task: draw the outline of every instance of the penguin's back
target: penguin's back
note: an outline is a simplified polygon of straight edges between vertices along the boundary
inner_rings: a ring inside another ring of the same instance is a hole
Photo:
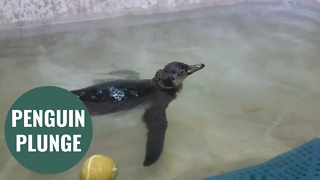
[[[84,102],[88,109],[91,114],[101,114],[115,112],[123,110],[127,110],[143,104],[147,103],[150,98],[158,89],[153,85],[152,80],[119,80],[117,81],[112,81],[99,84],[85,88],[72,91],[71,92],[78,96],[80,100]]]

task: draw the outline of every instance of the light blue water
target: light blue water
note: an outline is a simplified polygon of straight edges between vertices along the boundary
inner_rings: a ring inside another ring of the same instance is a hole
[[[13,102],[24,92],[35,87],[46,85],[55,85],[71,90],[113,78],[152,78],[157,70],[172,61],[181,61],[192,64],[199,63],[207,64],[204,70],[191,76],[184,81],[184,87],[176,100],[172,102],[167,110],[167,115],[169,124],[166,136],[165,146],[161,157],[157,163],[147,168],[142,166],[145,150],[146,130],[141,120],[143,110],[132,111],[125,114],[94,117],[94,134],[91,146],[84,159],[94,154],[106,154],[113,158],[119,167],[119,174],[117,180],[155,179],[159,180],[182,179],[197,179],[261,162],[319,136],[320,128],[319,113],[320,101],[320,10],[296,5],[270,4],[259,5],[247,4],[243,5],[200,9],[178,13],[146,16],[125,17],[114,19],[51,26],[0,33],[0,116],[1,120],[0,153],[0,179],[78,179],[82,161],[70,170],[56,175],[44,175],[33,173],[19,165],[10,154],[5,144],[3,130],[5,116]],[[126,69],[122,74],[108,72]]]

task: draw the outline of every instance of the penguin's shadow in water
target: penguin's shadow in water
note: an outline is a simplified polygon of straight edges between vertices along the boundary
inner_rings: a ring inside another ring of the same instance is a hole
[[[93,80],[93,84],[99,84],[107,81],[111,81],[117,79],[135,80],[141,79],[140,78],[140,73],[137,72],[132,70],[122,69],[120,69],[118,70],[111,71],[107,73],[103,73],[102,75],[112,76],[116,76],[116,78],[97,79]]]

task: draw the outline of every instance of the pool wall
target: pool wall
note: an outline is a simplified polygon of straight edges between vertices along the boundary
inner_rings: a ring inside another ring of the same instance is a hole
[[[45,25],[51,24],[62,23],[95,19],[107,18],[119,16],[142,14],[149,14],[169,12],[193,9],[203,7],[221,5],[228,5],[240,3],[261,2],[268,2],[281,1],[279,0],[129,0],[77,0],[79,1],[71,0],[2,0],[0,3],[0,29],[11,29]],[[285,4],[293,5],[297,3],[301,3],[313,6],[320,7],[320,0],[280,0]]]

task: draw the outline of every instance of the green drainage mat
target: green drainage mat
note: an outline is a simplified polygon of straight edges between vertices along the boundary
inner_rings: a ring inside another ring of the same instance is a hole
[[[320,180],[320,139],[315,139],[307,143],[288,152],[275,157],[268,161],[264,163],[254,166],[234,171],[217,176],[209,177],[203,180]]]

